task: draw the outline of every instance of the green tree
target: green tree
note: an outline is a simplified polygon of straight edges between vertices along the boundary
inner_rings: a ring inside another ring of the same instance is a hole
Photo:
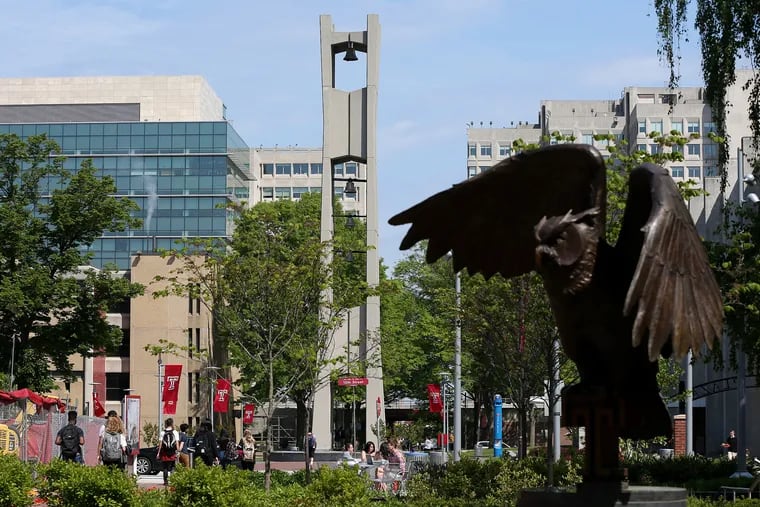
[[[0,339],[4,345],[0,349],[0,361],[11,366],[14,385],[44,392],[54,388],[53,375],[70,379],[72,373],[69,355],[76,354],[91,356],[114,350],[121,344],[122,334],[119,327],[108,324],[104,316],[109,307],[141,293],[142,287],[115,275],[115,269],[96,270],[87,266],[91,257],[85,250],[105,231],[120,231],[140,223],[129,215],[137,207],[130,199],[113,197],[116,190],[112,177],[98,178],[90,160],[84,162],[80,169],[72,173],[63,169],[58,145],[42,136],[32,136],[24,141],[12,133],[0,136],[0,228],[3,232],[0,242]]]
[[[732,338],[729,359],[731,364],[736,366],[737,346],[746,353],[748,370],[753,374],[760,373],[760,342],[756,330],[760,328],[760,225],[757,206],[738,207],[728,204],[726,209],[729,219],[724,231],[725,241],[710,243],[708,251],[724,298],[725,326],[728,333]],[[721,366],[724,361],[720,349],[716,348],[711,356],[716,360],[716,367]]]
[[[316,386],[328,379],[320,377],[325,365],[333,364],[337,370],[342,358],[332,355],[332,338],[335,331],[342,324],[347,309],[359,303],[367,294],[365,277],[357,278],[358,267],[341,253],[356,252],[360,232],[341,234],[336,230],[336,242],[326,245],[319,240],[321,196],[308,194],[297,201],[280,201],[260,203],[242,213],[230,245],[231,250],[223,262],[220,283],[225,304],[216,309],[219,331],[229,342],[231,363],[239,368],[242,385],[249,385],[255,381],[255,387],[243,389],[245,394],[256,396],[267,420],[267,443],[265,455],[266,484],[269,484],[272,443],[272,416],[277,406],[287,398],[300,394],[302,402],[308,410]],[[328,289],[332,291],[332,297],[325,297]]]
[[[729,105],[725,93],[736,81],[736,64],[739,59],[747,60],[755,70],[760,66],[760,31],[758,27],[760,20],[760,10],[755,0],[654,0],[654,6],[658,21],[657,33],[660,39],[659,55],[670,68],[670,86],[675,89],[679,83],[680,46],[682,40],[689,41],[687,23],[689,4],[696,4],[694,27],[700,39],[703,78],[705,83],[705,99],[710,104],[712,117],[721,138],[719,157],[721,176],[721,189],[725,191],[727,174],[726,167],[729,157],[726,133],[726,119]],[[748,81],[742,84],[744,88],[750,90],[748,109],[750,125],[756,147],[760,136],[760,76],[754,71]]]
[[[427,264],[424,259],[424,245],[419,245],[395,265],[393,279],[383,281],[381,285],[381,317],[382,355],[385,395],[388,401],[405,397],[425,399],[427,384],[440,381],[439,373],[447,371],[453,363],[453,339],[455,314],[453,273],[447,263]]]

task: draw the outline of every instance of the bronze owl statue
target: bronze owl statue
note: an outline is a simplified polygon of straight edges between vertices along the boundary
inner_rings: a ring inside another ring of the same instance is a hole
[[[604,160],[595,148],[583,145],[558,145],[525,152],[500,162],[493,168],[433,196],[389,219],[390,225],[412,224],[400,246],[406,250],[422,239],[427,241],[426,261],[431,262],[452,251],[454,271],[466,268],[470,274],[482,273],[487,279],[498,272],[507,279],[534,270],[542,276],[565,353],[576,363],[581,379],[570,391],[603,391],[608,399],[619,399],[622,413],[618,435],[627,438],[648,438],[672,433],[671,419],[660,396],[656,378],[659,355],[682,357],[691,348],[697,355],[704,344],[709,348],[722,334],[723,310],[720,291],[693,222],[676,185],[665,168],[645,163],[630,173],[627,202],[618,241],[613,247],[605,241],[606,171]]]

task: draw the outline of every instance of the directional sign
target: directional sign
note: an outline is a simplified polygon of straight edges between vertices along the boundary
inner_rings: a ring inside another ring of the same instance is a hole
[[[338,379],[338,386],[345,387],[361,386],[368,385],[368,378],[364,377],[344,377]]]

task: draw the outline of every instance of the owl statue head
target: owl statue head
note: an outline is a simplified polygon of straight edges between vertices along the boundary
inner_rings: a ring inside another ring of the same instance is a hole
[[[573,215],[572,211],[563,216],[543,217],[535,227],[535,235],[538,245],[535,250],[537,270],[545,277],[549,277],[563,286],[564,292],[574,294],[586,287],[591,280],[593,273],[601,228],[597,226],[595,218],[599,215],[599,208],[592,208]]]

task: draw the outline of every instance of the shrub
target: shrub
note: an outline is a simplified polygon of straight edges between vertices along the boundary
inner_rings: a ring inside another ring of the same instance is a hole
[[[136,504],[142,507],[168,507],[168,497],[171,491],[167,491],[163,489],[157,489],[139,490],[137,493],[137,499]]]
[[[499,506],[512,506],[516,505],[519,492],[523,489],[538,488],[545,486],[545,477],[533,470],[532,465],[528,460],[523,460],[518,462],[508,462],[502,469],[495,481],[495,486],[488,496],[489,501],[488,505]]]
[[[760,499],[738,499],[734,502],[722,498],[714,500],[693,497],[689,497],[687,500],[688,507],[760,507]]]
[[[0,454],[0,507],[21,507],[31,505],[33,500],[32,496],[29,493],[33,486],[30,467],[26,464],[22,462],[14,455],[8,455]]]
[[[641,456],[634,459],[627,459],[622,462],[622,466],[627,468],[630,484],[684,486],[690,481],[696,478],[704,479],[729,477],[735,468],[735,464],[725,459],[711,459],[703,456],[696,455],[692,456],[680,456],[665,460],[655,456]]]
[[[306,488],[305,505],[317,507],[328,505],[338,507],[360,507],[370,504],[370,491],[371,487],[368,478],[364,475],[358,474],[356,468],[343,465],[334,469],[324,467],[320,469],[319,473]]]
[[[128,477],[121,471],[104,466],[88,467],[74,463],[60,460],[54,460],[50,464],[39,467],[42,479],[39,489],[40,496],[46,499],[49,507],[62,506],[91,506],[106,507],[133,506],[137,505],[137,489],[136,478]]]
[[[250,472],[237,469],[232,467],[226,470],[217,466],[208,467],[202,464],[192,469],[178,467],[170,477],[170,485],[174,490],[168,497],[167,507],[190,507],[194,506],[206,507],[211,505],[221,507],[242,507],[266,505],[266,494],[264,490],[253,482]]]

